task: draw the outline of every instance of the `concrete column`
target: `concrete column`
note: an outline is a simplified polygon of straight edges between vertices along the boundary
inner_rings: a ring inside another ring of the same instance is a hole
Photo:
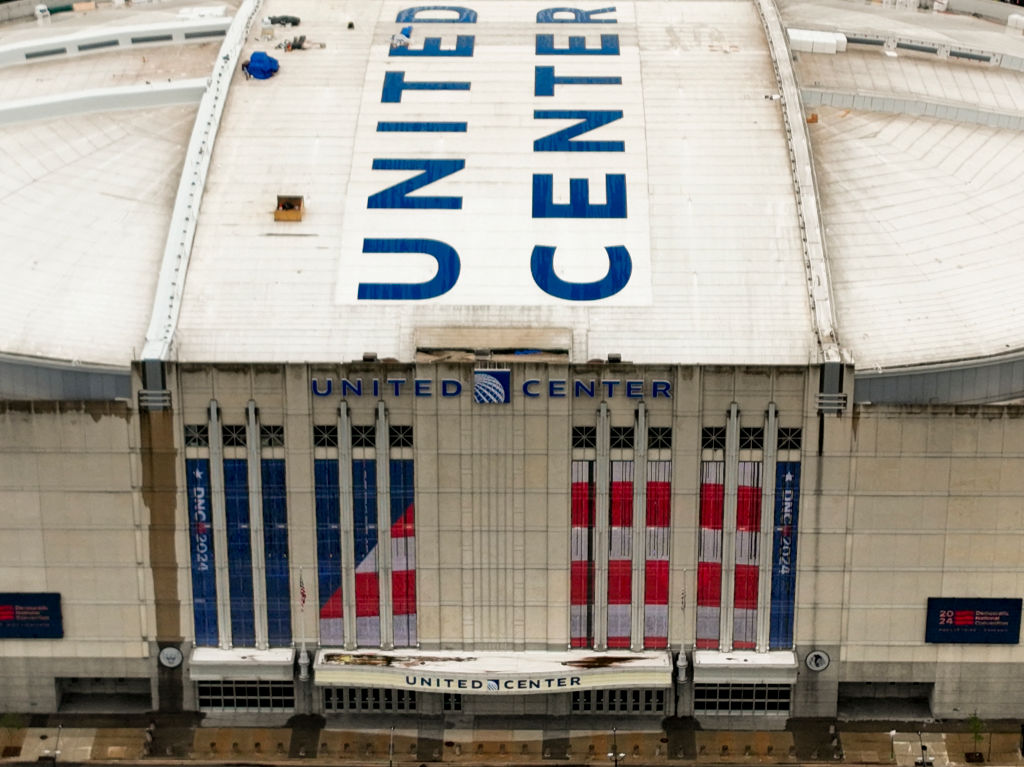
[[[337,424],[338,436],[339,509],[340,513],[339,528],[341,544],[341,570],[344,648],[351,650],[357,647],[356,601],[355,596],[355,565],[353,508],[351,419],[347,402],[343,401],[339,407]]]
[[[247,404],[246,433],[248,472],[250,539],[252,558],[252,566],[255,646],[259,649],[269,649],[263,518],[262,507],[261,443],[258,413],[255,402],[251,399]]]
[[[730,406],[727,423],[724,477],[724,495],[721,585],[720,648],[722,652],[731,652],[733,645],[734,594],[735,586],[735,548],[737,512],[739,444],[739,413],[738,406],[734,401]]]
[[[631,617],[631,649],[635,651],[643,650],[645,630],[646,530],[647,438],[647,421],[645,404],[641,402],[637,407],[634,431],[634,462],[632,540]]]
[[[596,440],[595,485],[594,584],[594,646],[598,651],[607,649],[608,566],[609,556],[610,498],[610,419],[607,403],[602,402],[598,414]]]
[[[768,406],[765,418],[764,437],[762,456],[762,499],[759,544],[759,565],[756,652],[767,652],[769,648],[771,582],[772,566],[775,486],[776,472],[778,420],[776,406],[773,401]]]
[[[390,529],[390,456],[389,421],[387,408],[383,402],[379,402],[377,409],[376,431],[377,507],[378,533],[377,556],[379,587],[379,608],[381,648],[392,649],[394,645],[394,631],[392,615],[391,583],[392,577],[392,555]]]
[[[224,486],[222,425],[220,419],[219,406],[216,400],[212,399],[209,406],[208,428],[209,432],[211,505],[214,547],[216,589],[217,593],[218,639],[221,649],[232,649],[230,603],[230,588]]]

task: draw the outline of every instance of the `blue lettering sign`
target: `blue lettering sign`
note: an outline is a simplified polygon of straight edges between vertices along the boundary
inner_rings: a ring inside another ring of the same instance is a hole
[[[573,152],[622,152],[626,149],[623,141],[571,141],[577,136],[622,118],[623,114],[622,110],[534,110],[534,119],[575,119],[580,121],[573,125],[535,140],[533,148],[535,152],[556,152],[560,151]]]
[[[391,159],[373,159],[372,170],[419,170],[423,172],[407,180],[385,189],[369,197],[366,206],[371,209],[462,209],[462,198],[448,196],[426,197],[408,197],[409,193],[463,169],[465,165],[465,160]]]
[[[604,34],[600,35],[601,43],[600,48],[586,48],[586,38],[582,36],[569,36],[567,48],[554,48],[554,34],[537,34],[535,38],[535,55],[620,55],[618,34]]]
[[[385,72],[381,103],[400,103],[402,99],[402,93],[407,90],[435,90],[442,91],[447,90],[470,91],[470,82],[419,81],[413,82],[405,82],[405,71]]]
[[[549,382],[549,397],[556,398],[566,397],[565,387],[567,382],[563,379],[551,379]]]
[[[453,379],[442,379],[441,384],[441,391],[442,397],[456,397],[461,393],[462,385],[460,381]]]
[[[627,398],[642,398],[643,394],[643,380],[631,380],[626,382],[626,394]]]
[[[612,12],[616,11],[615,6],[592,10],[584,10],[576,8],[561,7],[545,9],[538,12],[536,18],[536,23],[617,23],[616,19],[594,19],[594,15]],[[558,18],[555,14],[569,14],[569,18]]]
[[[593,301],[613,296],[627,286],[632,270],[632,261],[626,248],[622,246],[607,246],[606,250],[609,258],[609,268],[605,277],[591,283],[577,283],[563,280],[555,274],[553,266],[555,247],[539,246],[534,247],[531,259],[531,273],[536,284],[545,292],[557,298],[573,301]]]
[[[553,202],[553,174],[533,174],[533,218],[627,218],[627,212],[625,174],[605,174],[605,190],[606,202],[602,204],[591,204],[589,200],[589,179],[570,178],[570,201],[566,204]]]
[[[554,96],[554,86],[563,84],[600,85],[620,85],[622,81],[620,76],[565,76],[559,77],[555,75],[553,66],[535,66],[535,96]],[[434,83],[434,85],[449,85],[452,83]],[[468,82],[465,87],[468,91]],[[397,96],[400,100],[400,91]],[[411,86],[407,85],[403,87],[409,88]]]
[[[400,396],[400,391],[401,387],[407,380],[403,378],[397,379],[387,379],[386,382],[392,386],[394,395],[396,396]]]
[[[341,396],[344,397],[350,394],[357,396],[362,396],[362,379],[358,379],[354,384],[347,379],[342,379],[341,384]]]
[[[455,6],[420,6],[405,9],[399,12],[396,17],[396,23],[408,23],[412,22],[423,23],[477,23],[477,13],[473,10],[467,8]],[[455,18],[419,18],[417,14],[428,11],[446,11],[455,13]]]
[[[389,56],[396,57],[472,57],[474,50],[474,36],[468,35],[457,35],[455,49],[441,49],[441,37],[429,37],[424,39],[423,49],[414,49],[408,46],[394,46],[390,48]]]
[[[659,396],[663,396],[667,398],[671,398],[671,384],[669,381],[661,380],[656,380],[652,382],[652,398],[658,398]]]
[[[414,379],[414,392],[416,397],[427,397],[431,396],[431,387],[432,381],[429,379]]]
[[[533,391],[533,387],[540,384],[540,381],[536,379],[531,379],[524,381],[522,387],[523,395],[533,398],[541,396],[537,392]]]
[[[578,379],[574,380],[574,397],[579,397],[584,394],[591,398],[595,397],[595,381],[591,379],[588,387],[586,383]]]
[[[333,382],[331,378],[327,378],[325,384],[325,389],[320,391],[318,378],[314,377],[311,382],[312,386],[312,393],[316,396],[328,396],[332,393],[333,387]]]
[[[614,390],[621,382],[618,380],[605,380],[601,383],[606,389],[608,398],[614,396]]]
[[[450,246],[439,241],[426,239],[374,239],[366,238],[363,244],[363,253],[425,253],[437,260],[438,268],[437,274],[432,279],[422,283],[359,283],[357,297],[361,300],[421,300],[438,297],[449,291],[457,282],[461,267],[458,253]]]
[[[377,125],[377,132],[458,132],[465,133],[467,129],[467,122],[440,122],[418,121],[379,121]]]

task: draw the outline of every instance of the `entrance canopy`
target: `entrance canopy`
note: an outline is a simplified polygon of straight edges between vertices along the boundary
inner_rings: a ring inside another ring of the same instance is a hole
[[[698,684],[710,683],[757,684],[777,683],[784,684],[792,684],[796,682],[798,666],[795,653],[791,651],[774,651],[770,652],[736,651],[729,652],[709,651],[696,651],[693,658],[694,672],[694,682]]]
[[[274,648],[262,650],[251,648],[240,648],[228,649],[205,647],[194,647],[189,660],[189,676],[194,681],[220,681],[226,679],[279,680],[290,681],[293,677],[293,669],[295,654],[294,648]]]
[[[318,652],[314,666],[315,682],[318,686],[356,686],[487,695],[540,694],[587,689],[632,688],[668,688],[672,686],[672,658],[668,651],[595,653],[590,651],[545,652],[536,651],[518,652],[429,651],[407,650],[381,651],[351,651],[324,649]]]

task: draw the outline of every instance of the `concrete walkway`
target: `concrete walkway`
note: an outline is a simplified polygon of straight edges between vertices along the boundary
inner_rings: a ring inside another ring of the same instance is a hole
[[[105,725],[94,715],[76,723],[74,716],[32,717],[28,727],[0,730],[1,762],[11,764],[57,761],[67,763],[179,764],[186,762],[246,764],[307,762],[362,765],[420,765],[429,762],[463,765],[589,764],[602,765],[617,762],[626,767],[645,765],[725,765],[834,763],[914,767],[924,751],[934,767],[967,765],[967,752],[981,752],[984,765],[1024,765],[1019,751],[1020,731],[1011,721],[990,726],[977,744],[963,722],[928,724],[928,731],[918,732],[914,723],[837,723],[791,720],[786,730],[766,731],[703,730],[689,719],[666,719],[666,730],[624,719],[613,738],[611,729],[568,729],[567,744],[553,753],[541,729],[445,729],[442,741],[434,737],[424,743],[414,719],[396,719],[396,728],[381,727],[382,717],[373,717],[370,727],[353,726],[352,716],[342,726],[310,716],[319,725],[311,730],[308,720],[294,727],[208,727],[195,720],[156,717],[148,724],[123,717],[119,727],[115,716]],[[84,722],[98,726],[75,726]]]

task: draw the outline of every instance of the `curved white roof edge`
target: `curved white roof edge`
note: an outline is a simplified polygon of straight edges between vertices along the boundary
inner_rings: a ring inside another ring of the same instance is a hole
[[[161,83],[148,83],[129,86],[93,89],[20,100],[0,104],[0,125],[66,116],[91,112],[157,107],[198,102],[206,91],[207,81],[204,77]]]
[[[141,359],[168,359],[180,311],[184,285],[202,197],[217,132],[238,58],[249,32],[261,9],[264,0],[245,0],[235,15],[218,55],[207,89],[200,103],[185,159],[169,227],[149,325]]]
[[[208,42],[211,38],[224,36],[231,22],[231,18],[202,18],[180,21],[124,26],[92,28],[64,35],[24,40],[0,46],[0,68],[43,60],[96,53],[103,53],[126,48],[151,47],[156,45],[193,44]]]
[[[791,160],[791,169],[803,241],[804,261],[813,324],[822,356],[822,362],[838,362],[850,354],[840,349],[825,237],[822,225],[816,179],[811,154],[809,137],[804,119],[800,92],[793,69],[787,34],[775,0],[756,0],[756,6],[762,20],[780,91],[782,113]]]

